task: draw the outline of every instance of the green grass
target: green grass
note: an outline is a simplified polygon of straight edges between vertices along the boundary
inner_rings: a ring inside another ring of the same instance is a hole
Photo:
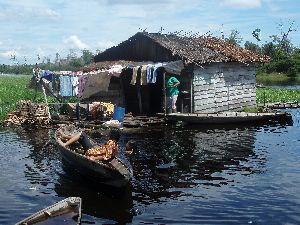
[[[300,90],[294,90],[282,88],[257,88],[256,95],[257,103],[269,103],[282,102],[280,103],[293,102],[300,101]]]
[[[282,73],[269,73],[271,74],[263,73],[257,73],[257,78],[256,76],[257,83],[265,85],[291,85],[300,84],[300,76],[298,75],[297,77],[293,78],[287,76],[286,74]]]
[[[42,92],[37,92],[33,89],[27,88],[31,78],[31,76],[23,75],[18,75],[16,76],[0,76],[0,123],[6,117],[7,113],[14,111],[16,108],[16,103],[22,100],[29,100],[33,101],[35,96],[35,103],[44,103],[45,101],[44,96]],[[48,95],[47,99],[49,103],[54,103],[59,102],[53,97],[49,97]],[[67,100],[71,102],[76,102],[77,98],[72,98]]]
[[[16,106],[16,103],[21,100],[33,100],[35,95],[35,89],[29,89],[28,86],[31,76],[20,76],[0,76],[0,123],[6,117],[7,113],[14,111]],[[257,103],[266,103],[283,102],[281,103],[300,101],[300,90],[293,90],[281,88],[257,88]],[[43,94],[41,92],[37,92],[36,95],[35,102],[40,103],[45,102]],[[48,102],[53,103],[58,101],[52,97],[48,97]],[[74,102],[78,101],[77,98],[68,98],[68,102]],[[256,109],[244,109],[247,111]]]

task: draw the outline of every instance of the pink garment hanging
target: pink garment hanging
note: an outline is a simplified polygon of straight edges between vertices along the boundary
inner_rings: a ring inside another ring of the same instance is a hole
[[[113,65],[108,71],[109,75],[117,77],[119,77],[122,72],[123,66],[119,65]]]

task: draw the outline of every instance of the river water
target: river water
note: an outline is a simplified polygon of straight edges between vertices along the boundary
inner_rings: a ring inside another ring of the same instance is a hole
[[[119,142],[121,151],[128,138],[137,141],[139,151],[131,156],[124,156],[132,165],[134,172],[134,178],[129,186],[122,190],[117,190],[92,183],[62,165],[60,155],[53,142],[54,129],[1,129],[0,134],[0,168],[1,172],[0,183],[0,224],[12,224],[47,206],[70,196],[79,196],[83,199],[82,214],[82,224],[300,224],[300,123],[300,109],[287,110],[293,116],[293,123],[285,124],[252,125],[210,126],[206,125],[190,126],[179,124],[125,132]]]

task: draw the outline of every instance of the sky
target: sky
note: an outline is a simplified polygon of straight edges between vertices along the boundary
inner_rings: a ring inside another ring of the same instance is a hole
[[[141,31],[170,33],[181,31],[181,35],[198,33],[203,34],[209,33],[214,36],[221,37],[222,31],[226,38],[232,30],[238,30],[243,39],[242,43],[249,41],[260,44],[270,41],[269,35],[280,35],[281,31],[286,32],[290,24],[294,21],[293,27],[297,30],[292,32],[289,37],[295,46],[300,47],[300,0],[295,0],[0,0],[0,64],[33,64],[41,62],[47,57],[53,62],[57,52],[62,59],[66,57],[72,49],[79,57],[83,48],[95,53],[116,45]],[[262,41],[258,42],[252,35],[252,30],[261,29],[260,36]]]

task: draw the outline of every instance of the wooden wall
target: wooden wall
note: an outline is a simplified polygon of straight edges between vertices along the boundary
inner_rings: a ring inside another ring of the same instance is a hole
[[[247,65],[234,62],[226,63],[214,63],[206,65],[201,68],[196,65],[194,69],[193,86],[193,111],[196,113],[205,112],[210,113],[226,111],[237,111],[247,107],[256,107],[256,73],[254,64]]]

